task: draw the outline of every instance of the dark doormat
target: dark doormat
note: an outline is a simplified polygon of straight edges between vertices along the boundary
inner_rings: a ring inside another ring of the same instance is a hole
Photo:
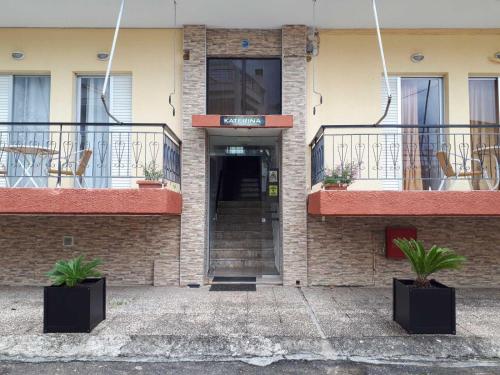
[[[216,276],[213,278],[213,282],[256,282],[256,277],[230,277],[220,276]]]
[[[254,284],[215,284],[210,287],[209,291],[242,291],[240,292],[256,291],[256,285]]]

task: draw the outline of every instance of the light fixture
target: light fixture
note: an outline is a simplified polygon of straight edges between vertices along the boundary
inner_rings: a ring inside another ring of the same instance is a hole
[[[108,60],[109,56],[109,53],[107,52],[98,52],[97,55],[97,59],[100,61],[104,61]]]
[[[16,60],[23,60],[25,56],[23,52],[19,51],[15,51],[11,53],[12,58]]]
[[[412,54],[410,58],[413,63],[417,63],[422,62],[425,58],[425,56],[421,53],[420,52]]]

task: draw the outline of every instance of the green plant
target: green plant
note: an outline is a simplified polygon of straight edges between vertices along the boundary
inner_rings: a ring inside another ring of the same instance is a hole
[[[57,261],[52,270],[49,271],[46,275],[50,278],[54,285],[58,286],[65,285],[69,287],[73,287],[84,280],[91,277],[99,277],[102,275],[95,268],[103,263],[101,260],[97,258],[88,262],[84,262],[84,256],[80,256],[69,260],[61,260]]]
[[[395,239],[394,242],[401,250],[403,252],[410,262],[413,270],[417,275],[416,281],[415,283],[417,287],[430,287],[430,282],[427,278],[432,274],[440,270],[449,269],[457,269],[466,261],[465,257],[456,254],[453,250],[446,248],[442,248],[435,245],[426,251],[422,242],[417,240]]]
[[[357,172],[357,166],[353,163],[346,163],[348,164],[339,165],[332,170],[327,170],[325,174],[324,180],[324,184],[327,185],[331,184],[350,185],[354,179]]]
[[[155,162],[151,162],[148,166],[144,167],[144,171],[145,179],[151,181],[159,181],[162,177],[163,179],[163,173],[162,171],[157,169],[156,167],[156,163]]]

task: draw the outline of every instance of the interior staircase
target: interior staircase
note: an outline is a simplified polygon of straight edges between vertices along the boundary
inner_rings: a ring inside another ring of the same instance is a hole
[[[240,185],[238,200],[226,201],[219,201],[214,235],[210,255],[210,265],[212,276],[243,276],[276,275],[272,224],[269,204],[260,200],[259,178],[242,178]]]

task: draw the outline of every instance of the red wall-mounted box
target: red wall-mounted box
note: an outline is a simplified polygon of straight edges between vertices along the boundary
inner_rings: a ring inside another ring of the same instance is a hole
[[[417,229],[409,227],[386,227],[386,258],[399,259],[405,258],[404,253],[393,243],[394,239],[417,239]]]

